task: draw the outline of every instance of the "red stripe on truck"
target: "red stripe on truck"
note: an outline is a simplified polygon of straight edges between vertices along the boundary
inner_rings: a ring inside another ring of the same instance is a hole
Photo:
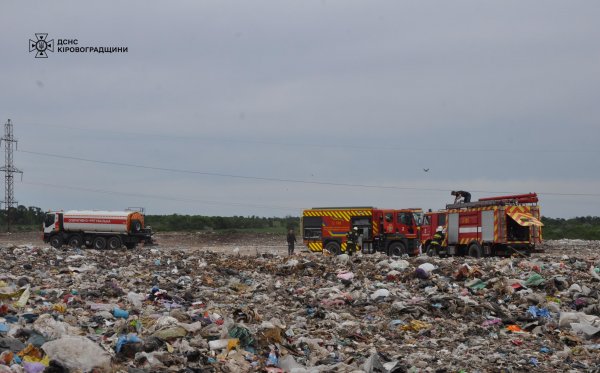
[[[65,217],[64,220],[65,223],[82,224],[98,224],[117,225],[126,224],[127,219],[115,219],[107,218],[93,217],[69,218]]]

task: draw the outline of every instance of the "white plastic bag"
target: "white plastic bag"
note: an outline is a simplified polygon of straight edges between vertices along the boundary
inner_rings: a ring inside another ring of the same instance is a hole
[[[85,337],[75,336],[66,336],[59,339],[45,343],[42,347],[51,360],[56,360],[66,367],[72,370],[83,371],[90,371],[95,368],[100,368],[107,372],[110,371],[110,356],[98,345]]]

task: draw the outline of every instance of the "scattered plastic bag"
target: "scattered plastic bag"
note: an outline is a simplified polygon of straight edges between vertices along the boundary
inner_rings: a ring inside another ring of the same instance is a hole
[[[72,329],[69,325],[63,322],[57,321],[49,314],[41,314],[33,324],[33,330],[37,332],[46,338],[50,340],[57,339],[65,335],[69,334],[69,330]]]
[[[545,280],[540,274],[536,273],[534,273],[525,281],[524,285],[528,287],[533,287],[538,286],[544,283],[546,281]]]
[[[143,341],[135,334],[129,334],[127,335],[120,335],[118,339],[115,348],[115,350],[118,354],[122,349],[125,344],[134,343],[140,343]]]
[[[540,318],[551,318],[550,312],[545,308],[539,308],[535,306],[530,306],[528,310],[528,311],[533,317]]]
[[[428,329],[431,328],[431,325],[425,322],[424,322],[417,320],[412,320],[406,325],[401,326],[401,329],[405,331],[413,331],[418,332],[424,329]]]
[[[110,370],[110,356],[99,346],[95,343],[84,337],[72,336],[66,336],[59,339],[45,343],[42,348],[51,360],[56,360],[66,367],[73,370],[90,371],[95,368],[101,369],[107,372]]]
[[[337,274],[337,278],[348,281],[348,280],[352,280],[354,278],[354,274],[351,272],[343,272]]]
[[[408,261],[404,260],[396,260],[389,263],[389,268],[393,270],[401,271],[405,270],[410,267],[410,263]]]
[[[430,263],[424,263],[420,265],[419,264],[418,268],[422,269],[426,272],[430,273],[436,269],[436,266]]]
[[[372,294],[371,295],[371,299],[375,300],[380,299],[386,298],[390,295],[390,291],[386,289],[379,289]]]
[[[25,307],[30,297],[30,287],[28,284],[25,289],[23,291],[19,299],[15,304],[16,307],[21,308]]]
[[[232,338],[238,339],[240,344],[242,348],[244,348],[255,343],[255,341],[250,330],[242,326],[236,325],[229,331],[229,336]]]
[[[506,327],[506,329],[514,333],[520,333],[524,332],[518,325],[514,325],[514,324]]]

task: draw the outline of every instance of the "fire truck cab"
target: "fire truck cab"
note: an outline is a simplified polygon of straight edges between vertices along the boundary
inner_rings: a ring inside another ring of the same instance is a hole
[[[542,241],[542,224],[540,220],[540,210],[537,204],[538,200],[536,193],[483,198],[475,202],[450,204],[443,210],[425,213],[421,230],[421,242],[428,255],[446,254],[451,255],[468,255],[473,257],[510,255],[516,253],[530,255]],[[431,241],[438,225],[445,228],[445,236],[441,254],[431,251]]]
[[[303,242],[312,252],[325,252],[336,255],[346,252],[347,233],[354,227],[358,227],[360,248],[365,254],[379,251],[391,256],[412,255],[419,255],[419,232],[423,211],[417,208],[403,209],[380,209],[372,207],[321,207],[303,210],[302,225]]]

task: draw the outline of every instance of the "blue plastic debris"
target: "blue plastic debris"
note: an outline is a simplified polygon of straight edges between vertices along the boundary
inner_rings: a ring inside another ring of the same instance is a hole
[[[142,341],[137,335],[133,334],[129,334],[127,335],[123,335],[119,336],[115,349],[117,353],[119,353],[124,345],[130,343],[135,343],[142,342]]]
[[[267,362],[267,366],[271,366],[278,367],[279,365],[279,361],[277,355],[275,351],[271,351],[269,354]]]
[[[403,320],[397,319],[396,320],[392,320],[388,325],[388,327],[390,330],[394,330],[395,329],[400,325],[404,325],[406,324]]]
[[[534,317],[538,317],[551,318],[551,316],[547,308],[539,308],[535,306],[530,306],[528,310],[529,313]]]
[[[113,315],[117,318],[122,318],[127,319],[129,316],[129,312],[125,310],[120,309],[115,307],[113,310]]]

